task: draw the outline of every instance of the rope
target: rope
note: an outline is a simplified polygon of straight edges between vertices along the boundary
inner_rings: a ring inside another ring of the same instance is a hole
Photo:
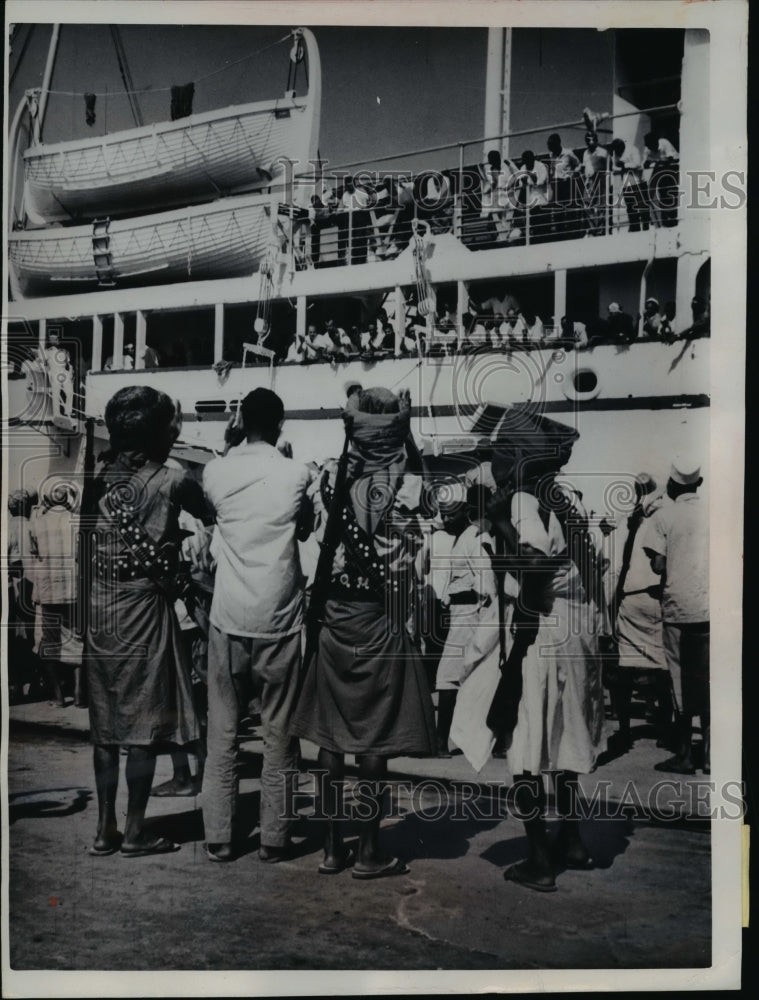
[[[248,54],[233,62],[214,70],[197,78],[194,83],[200,83],[220,73],[228,70],[239,64],[254,58],[282,43],[290,40],[290,34],[273,42],[252,53]],[[101,97],[129,96],[148,93],[153,94],[171,92],[171,86],[157,88],[149,87],[145,88],[119,91],[89,92]],[[77,97],[84,96],[85,91],[70,91],[46,89],[48,95]]]

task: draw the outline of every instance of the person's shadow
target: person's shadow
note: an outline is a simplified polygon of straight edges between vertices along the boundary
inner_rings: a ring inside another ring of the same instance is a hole
[[[74,787],[36,790],[31,792],[20,792],[9,795],[9,826],[19,819],[30,818],[62,818],[84,811],[92,798],[92,790]]]
[[[424,779],[403,783],[405,787],[411,786],[411,799],[398,793],[387,797],[384,814],[386,818],[397,818],[397,822],[390,824],[386,822],[382,832],[383,849],[406,860],[421,858],[451,859],[465,856],[469,852],[471,839],[486,830],[496,827],[503,821],[502,808],[497,787],[481,786],[476,797],[465,793],[454,783],[436,782],[434,791],[426,802],[421,793],[428,782]]]
[[[635,830],[635,823],[630,819],[620,817],[611,819],[581,821],[580,834],[593,861],[593,867],[599,869],[610,869],[616,857],[624,853]],[[529,851],[526,835],[493,843],[482,853],[481,857],[496,866],[504,868],[527,858]],[[549,843],[553,841],[560,825],[560,820],[549,820],[547,824]],[[559,870],[564,866],[557,862]],[[511,822],[520,822],[515,819]]]

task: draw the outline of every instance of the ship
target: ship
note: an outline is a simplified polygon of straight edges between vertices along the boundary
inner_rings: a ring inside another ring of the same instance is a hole
[[[575,117],[551,120],[549,90],[542,96],[534,29],[482,29],[486,95],[483,133],[435,147],[435,168],[425,166],[425,149],[384,157],[322,170],[313,156],[309,173],[288,177],[278,189],[242,195],[229,189],[200,204],[178,188],[164,203],[185,202],[164,212],[144,212],[141,197],[97,201],[108,222],[70,220],[63,226],[43,211],[46,226],[15,227],[8,237],[12,280],[8,317],[10,415],[21,441],[47,435],[53,445],[19,449],[25,476],[42,480],[52,467],[76,466],[86,428],[103,445],[105,404],[123,385],[152,384],[180,401],[185,422],[173,457],[196,470],[224,448],[224,430],[246,392],[261,385],[273,388],[286,403],[286,435],[298,457],[317,464],[340,452],[345,392],[354,385],[409,389],[416,436],[432,467],[480,466],[503,432],[505,414],[516,407],[547,415],[580,433],[565,471],[597,518],[613,517],[631,501],[634,475],[645,468],[663,482],[673,453],[708,441],[710,366],[708,327],[692,310],[710,299],[709,212],[684,202],[635,224],[614,176],[607,174],[600,196],[573,209],[570,217],[557,205],[514,201],[506,212],[485,204],[488,154],[524,170],[517,143],[533,145],[543,163],[546,135],[556,132],[580,157],[589,126],[606,148],[617,137],[637,148],[650,131],[667,138],[679,156],[669,166],[681,188],[688,169],[701,169],[709,118],[709,35],[701,29],[582,31],[588,89],[599,111],[578,107]],[[330,318],[350,335],[386,327],[382,345],[335,352],[326,360],[287,362],[288,345]],[[219,218],[221,230],[237,215],[235,241],[207,233],[208,265],[190,248],[189,223],[171,253],[150,252],[162,224],[181,230],[180,219]],[[541,337],[496,343],[474,337],[474,329],[498,330],[512,301],[543,320]],[[45,385],[44,349],[53,330],[72,359],[74,405]],[[515,128],[520,104],[511,77],[515,61],[534,82],[538,124]],[[644,317],[647,300],[655,299],[671,320],[671,338],[646,333]],[[607,310],[612,304],[632,318],[630,337],[608,337]],[[643,72],[633,54],[647,48],[657,53],[656,68]],[[120,241],[140,231],[147,242],[122,258]],[[65,240],[80,264],[51,267]],[[325,192],[344,191],[333,212]],[[583,342],[570,335],[579,325],[590,333]],[[309,61],[317,67],[317,28]],[[150,365],[148,348],[162,357],[160,366]],[[313,106],[315,129],[322,111]],[[313,95],[321,89],[311,73]]]

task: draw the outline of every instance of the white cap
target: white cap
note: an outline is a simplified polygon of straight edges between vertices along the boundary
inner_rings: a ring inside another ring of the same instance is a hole
[[[608,307],[608,312],[615,313],[619,313],[621,310],[619,304],[615,302],[611,302]]]
[[[670,473],[670,478],[676,483],[683,485],[691,485],[697,483],[700,477],[701,467],[698,460],[690,456],[679,454],[673,458]]]

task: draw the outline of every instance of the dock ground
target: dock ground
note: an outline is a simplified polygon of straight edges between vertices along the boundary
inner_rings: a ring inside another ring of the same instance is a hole
[[[8,778],[9,830],[10,966],[20,970],[339,970],[475,970],[702,968],[711,963],[710,777],[667,775],[653,769],[665,756],[643,718],[633,719],[634,748],[602,764],[582,781],[588,801],[596,799],[581,829],[597,865],[590,871],[560,871],[556,893],[541,894],[503,880],[503,870],[526,855],[523,824],[504,813],[505,762],[493,758],[477,776],[461,755],[446,759],[397,759],[391,762],[391,793],[382,832],[387,850],[409,862],[410,874],[362,884],[345,871],[335,876],[318,875],[323,827],[313,817],[313,779],[304,772],[297,801],[296,857],[273,866],[259,862],[257,821],[262,744],[255,726],[248,726],[240,741],[240,822],[249,835],[244,853],[230,865],[210,864],[203,850],[202,797],[150,799],[148,827],[182,844],[178,853],[137,859],[89,856],[97,814],[86,710],[40,702],[14,705],[10,710]],[[170,757],[159,757],[156,784],[171,776]],[[316,747],[302,745],[304,769],[315,766]],[[117,812],[123,816],[126,797],[123,766]],[[607,739],[616,724],[606,720]]]

